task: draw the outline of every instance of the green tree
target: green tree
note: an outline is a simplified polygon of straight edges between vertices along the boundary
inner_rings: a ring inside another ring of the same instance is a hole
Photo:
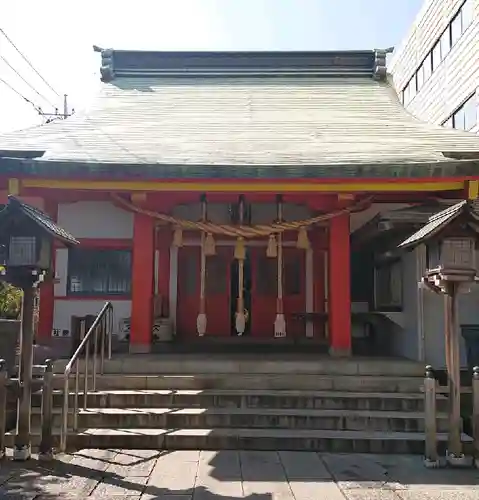
[[[22,291],[6,282],[0,282],[0,318],[11,319],[18,319],[20,315],[22,299]]]

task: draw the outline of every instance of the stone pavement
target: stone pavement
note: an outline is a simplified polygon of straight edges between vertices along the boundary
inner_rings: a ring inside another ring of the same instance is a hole
[[[80,498],[138,500],[221,500],[243,498],[251,500],[445,500],[451,499],[472,500],[479,499],[479,470],[426,470],[419,456],[320,454],[312,452],[194,451],[98,450],[83,450],[71,455],[58,456],[54,462],[43,463],[33,459],[27,463],[15,463],[8,459],[0,463],[0,500]]]

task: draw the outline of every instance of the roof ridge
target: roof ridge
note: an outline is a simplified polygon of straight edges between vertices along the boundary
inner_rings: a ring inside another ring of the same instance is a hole
[[[374,77],[381,80],[386,74],[386,55],[389,50],[336,51],[226,51],[199,52],[189,51],[143,51],[102,49],[94,46],[94,50],[101,53],[101,71],[102,81],[109,82],[118,77],[142,77],[164,75],[187,76],[210,75],[292,75],[297,76],[303,74],[311,75],[346,76],[356,75]]]

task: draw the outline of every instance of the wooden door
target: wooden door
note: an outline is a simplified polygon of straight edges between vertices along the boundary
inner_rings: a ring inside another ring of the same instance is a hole
[[[292,247],[287,247],[283,249],[283,281],[284,311],[286,318],[286,326],[287,336],[293,336],[298,339],[304,337],[306,332],[305,323],[294,319],[293,313],[304,313],[306,310],[306,296],[305,269],[306,251]]]
[[[262,247],[252,247],[251,252],[252,292],[251,303],[251,336],[258,337],[272,338],[274,335],[274,323],[276,315],[277,287],[277,259],[266,257],[266,248]]]
[[[211,336],[229,336],[231,331],[230,304],[230,276],[231,262],[233,258],[233,251],[231,247],[220,247],[216,246],[216,255],[206,257],[206,281],[205,285],[206,297],[207,331],[206,335]]]
[[[252,294],[252,336],[274,337],[274,323],[277,312],[277,258],[267,258],[265,248],[253,248],[252,254],[253,289]],[[293,336],[299,338],[305,335],[305,323],[292,318],[292,314],[306,312],[305,287],[305,251],[296,248],[287,247],[283,249],[283,305],[286,322],[287,337]]]
[[[229,293],[231,249],[224,247],[217,247],[216,255],[206,257],[205,295],[207,322],[207,330],[205,336],[221,336],[230,334],[230,302]],[[183,247],[179,249],[178,264],[177,332],[180,339],[192,338],[198,335],[196,323],[200,305],[200,246],[193,247]]]
[[[200,247],[182,247],[178,249],[178,281],[177,304],[177,316],[176,320],[177,326],[177,334],[179,339],[191,338],[197,335],[196,321],[199,310],[200,290]]]

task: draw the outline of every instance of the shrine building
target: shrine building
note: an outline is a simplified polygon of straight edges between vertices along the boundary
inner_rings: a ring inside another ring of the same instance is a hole
[[[386,71],[386,51],[306,52],[150,52],[97,49],[101,54],[101,89],[89,108],[67,119],[0,136],[0,203],[10,194],[41,209],[81,242],[75,249],[57,248],[54,254],[55,280],[41,287],[38,341],[48,343],[71,338],[73,318],[97,314],[106,300],[113,302],[115,335],[133,352],[147,352],[167,346],[207,350],[215,346],[326,349],[333,355],[380,354],[427,360],[440,367],[443,354],[440,305],[417,286],[428,259],[424,245],[407,254],[397,252],[397,244],[436,212],[460,199],[476,199],[479,188],[479,136],[418,121],[404,109]],[[478,294],[470,293],[461,304],[464,321],[479,324]]]

